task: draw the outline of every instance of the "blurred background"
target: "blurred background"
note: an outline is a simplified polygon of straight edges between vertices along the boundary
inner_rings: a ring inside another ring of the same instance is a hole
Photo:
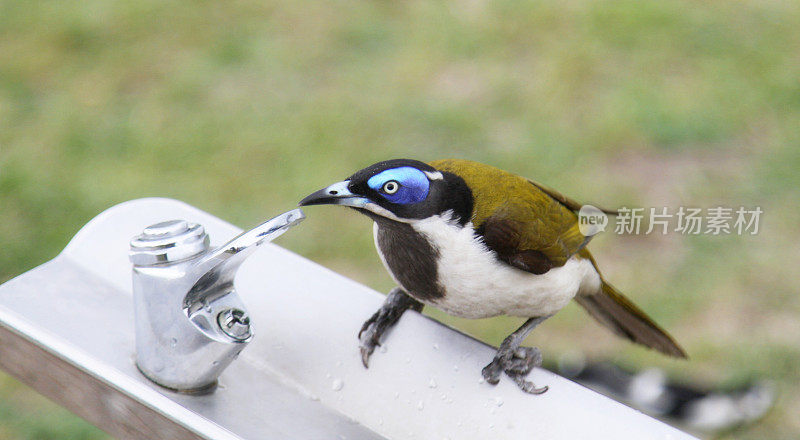
[[[724,439],[794,439],[800,437],[800,281],[797,275],[800,190],[800,1],[599,1],[453,0],[446,1],[238,0],[225,1],[84,0],[79,2],[0,0],[0,283],[54,257],[86,221],[113,204],[149,195],[178,198],[246,229],[294,206],[300,197],[376,161],[404,156],[424,160],[451,157],[474,159],[535,179],[579,200],[610,206],[762,207],[759,235],[694,236],[681,234],[628,236],[601,233],[590,246],[607,277],[675,336],[690,353],[690,362],[673,361],[613,337],[573,304],[539,328],[527,342],[542,347],[546,358],[576,350],[638,369],[658,366],[677,379],[722,388],[755,378],[773,380],[779,391],[776,405],[759,424],[720,435]],[[281,245],[383,292],[393,287],[375,254],[369,220],[344,209],[309,208],[304,226],[279,239]],[[0,372],[0,439],[103,439],[106,435]],[[429,314],[494,345],[521,323],[519,319],[460,320],[427,309]]]

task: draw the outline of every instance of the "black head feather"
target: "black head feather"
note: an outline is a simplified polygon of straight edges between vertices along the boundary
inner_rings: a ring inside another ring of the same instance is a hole
[[[472,216],[473,202],[472,192],[463,180],[456,175],[448,172],[441,172],[426,163],[409,159],[394,159],[376,163],[357,172],[348,178],[348,189],[353,193],[364,197],[392,213],[400,219],[423,219],[442,214],[448,211],[452,211],[454,220],[463,225],[469,222]],[[390,202],[377,191],[369,186],[368,181],[371,177],[388,170],[402,167],[412,167],[434,176],[441,173],[442,178],[430,178],[429,192],[426,198],[418,203],[406,204],[399,204]],[[356,208],[361,212],[378,221],[390,220],[366,209]]]

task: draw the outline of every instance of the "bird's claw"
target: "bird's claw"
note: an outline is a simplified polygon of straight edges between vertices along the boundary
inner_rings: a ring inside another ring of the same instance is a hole
[[[360,343],[360,350],[362,363],[365,368],[369,368],[369,359],[371,355],[374,351],[376,346],[380,346],[380,344],[375,341],[373,337],[367,340],[362,339]]]
[[[368,347],[366,347],[362,345],[360,348],[361,358],[363,366],[368,369],[369,367],[369,358],[374,351],[374,348]]]
[[[369,368],[369,359],[376,347],[381,345],[379,341],[380,335],[376,322],[378,317],[374,316],[364,323],[358,334],[361,357],[362,363],[365,368]]]
[[[530,394],[542,394],[550,388],[548,386],[536,387],[533,382],[525,380],[525,376],[517,374],[509,374],[507,373],[523,392]]]
[[[392,290],[387,296],[386,300],[379,310],[374,313],[362,326],[358,334],[359,343],[362,363],[365,368],[369,368],[369,359],[376,347],[381,345],[380,340],[383,334],[393,326],[406,310],[412,310],[421,311],[423,305],[409,296],[399,287]]]
[[[541,366],[542,362],[542,356],[540,350],[534,347],[519,347],[513,350],[501,348],[491,363],[482,369],[482,374],[486,382],[494,385],[499,382],[501,374],[504,372],[515,382],[522,391],[532,394],[541,394],[548,390],[547,386],[538,388],[531,382],[524,379],[535,367]]]

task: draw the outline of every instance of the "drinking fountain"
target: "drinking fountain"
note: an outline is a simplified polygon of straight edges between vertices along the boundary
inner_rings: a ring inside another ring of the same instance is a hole
[[[234,287],[234,279],[240,266],[261,244],[273,240],[306,217],[299,208],[280,215],[234,238],[215,249],[211,249],[209,236],[202,225],[181,220],[169,220],[150,225],[131,240],[129,257],[133,265],[133,289],[137,367],[149,379],[164,387],[185,392],[202,392],[213,389],[221,372],[236,358],[253,337],[253,330],[245,307]]]

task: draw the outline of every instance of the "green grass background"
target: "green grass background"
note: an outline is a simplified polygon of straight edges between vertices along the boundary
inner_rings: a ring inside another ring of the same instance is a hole
[[[80,2],[0,0],[0,282],[53,258],[84,223],[112,204],[144,196],[173,196],[245,228],[294,206],[298,198],[373,162],[392,157],[432,158],[459,157],[486,162],[544,182],[580,200],[611,206],[762,206],[761,232],[755,236],[599,236],[591,246],[608,278],[674,334],[692,356],[689,362],[670,361],[605,333],[573,304],[537,330],[528,342],[541,346],[548,357],[576,349],[632,366],[662,366],[678,378],[714,385],[734,384],[752,377],[774,380],[780,392],[777,405],[760,424],[722,436],[727,439],[792,439],[800,437],[800,304],[797,269],[800,191],[800,1],[603,1],[451,0],[447,1],[239,0],[224,1],[86,0]],[[309,220],[279,241],[284,246],[380,290],[392,287],[373,251],[369,222],[346,209],[308,208]],[[6,376],[0,375],[0,439],[101,439],[105,435]],[[516,319],[459,320],[431,311],[434,316],[495,345],[520,323]]]

